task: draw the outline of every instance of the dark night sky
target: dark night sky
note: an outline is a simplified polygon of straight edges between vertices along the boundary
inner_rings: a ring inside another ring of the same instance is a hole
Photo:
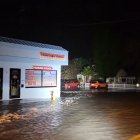
[[[0,19],[1,17],[0,26],[0,35],[15,38],[27,40],[31,41],[47,43],[62,46],[70,52],[70,57],[92,57],[90,49],[94,47],[94,43],[95,37],[99,30],[108,29],[120,39],[122,44],[127,50],[128,42],[137,42],[140,38],[140,10],[138,1],[126,0],[62,0],[26,0],[2,0],[0,7]]]

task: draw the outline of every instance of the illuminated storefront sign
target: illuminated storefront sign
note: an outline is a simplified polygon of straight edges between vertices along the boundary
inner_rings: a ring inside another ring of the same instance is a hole
[[[33,69],[46,70],[52,70],[54,68],[50,66],[39,66],[35,65],[34,67],[33,65]]]
[[[57,54],[45,52],[40,52],[40,59],[44,59],[55,60],[63,61],[64,59],[64,55],[62,54]]]

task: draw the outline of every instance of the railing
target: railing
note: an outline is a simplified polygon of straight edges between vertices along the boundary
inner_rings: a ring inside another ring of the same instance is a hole
[[[136,84],[108,84],[108,88],[112,88],[125,89],[136,89],[134,88],[140,89],[140,87],[137,87]],[[82,83],[80,85],[81,88],[86,88],[86,89],[90,88],[89,83],[84,83],[86,84]]]
[[[136,88],[136,85],[134,84],[108,84],[108,88],[121,88],[126,89],[124,88],[130,89],[128,88],[132,89],[130,88]]]

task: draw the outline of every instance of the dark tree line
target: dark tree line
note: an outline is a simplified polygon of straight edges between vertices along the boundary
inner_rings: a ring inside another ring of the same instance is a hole
[[[125,69],[129,76],[135,76],[139,77],[140,73],[139,71],[140,67],[140,65],[138,61],[140,60],[139,49],[140,51],[140,42],[138,38],[133,38],[129,36],[125,36],[125,35],[122,36],[116,32],[112,31],[112,29],[106,28],[102,29],[98,29],[98,32],[94,35],[93,48],[93,55],[96,67],[96,69],[100,76],[104,78],[114,76],[116,76],[116,73],[121,69]]]
[[[121,55],[120,52],[120,47],[118,42],[121,42],[114,37],[110,31],[106,30],[98,30],[98,32],[95,37],[94,42],[94,47],[93,54],[96,67],[96,69],[100,76],[104,78],[112,76],[116,76],[115,75],[120,68]]]

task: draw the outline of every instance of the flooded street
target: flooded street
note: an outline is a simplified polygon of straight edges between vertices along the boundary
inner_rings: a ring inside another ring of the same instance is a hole
[[[53,101],[49,100],[24,100],[2,101],[0,103],[0,140],[62,140],[128,140],[133,137],[140,134],[140,92],[130,91],[132,92],[97,92],[91,91],[93,92],[87,92],[67,94],[63,94],[62,97]]]

